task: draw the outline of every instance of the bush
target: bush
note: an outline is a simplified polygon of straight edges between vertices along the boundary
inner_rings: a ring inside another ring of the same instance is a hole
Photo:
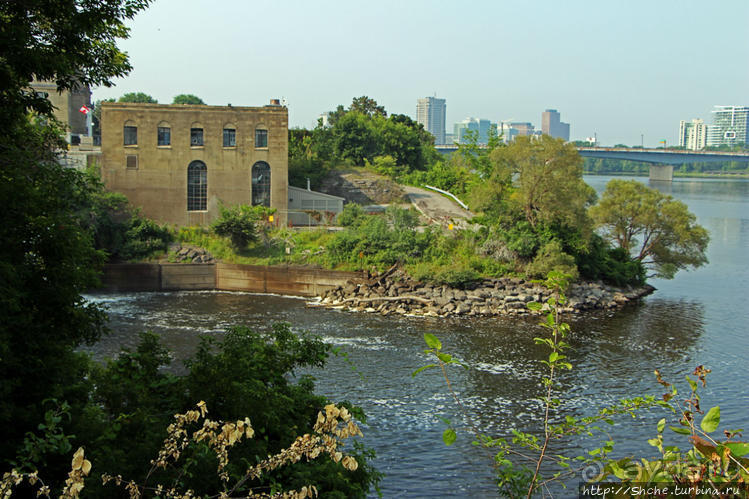
[[[349,203],[344,206],[342,212],[338,216],[338,221],[339,225],[346,227],[356,226],[361,222],[365,214],[360,205],[355,203]]]
[[[220,207],[220,217],[210,227],[218,236],[230,238],[231,242],[235,249],[239,250],[244,249],[252,242],[257,241],[259,236],[258,224],[264,217],[273,212],[264,206],[258,206],[239,205],[228,208],[223,206]]]
[[[563,252],[561,243],[556,240],[552,240],[545,245],[538,253],[532,262],[526,268],[526,274],[530,277],[544,278],[551,271],[560,272],[569,275],[573,281],[578,278],[579,274],[574,257]]]
[[[131,218],[129,222],[129,227],[125,233],[125,240],[121,250],[119,252],[119,256],[128,260],[135,260],[144,259],[152,256],[157,253],[162,253],[166,251],[168,244],[171,240],[171,234],[167,228],[159,225],[152,220],[136,215]]]
[[[582,277],[593,280],[601,280],[610,284],[618,286],[634,285],[639,286],[644,284],[646,279],[646,270],[642,263],[633,259],[623,248],[611,248],[607,242],[595,233],[591,240],[590,248],[588,252],[576,255],[576,262]]]
[[[372,266],[383,267],[392,265],[397,262],[408,263],[414,259],[422,257],[433,241],[433,235],[431,231],[418,232],[413,229],[415,215],[406,210],[391,207],[385,216],[362,216],[357,224],[337,233],[328,246],[327,253],[328,264],[334,266],[344,263],[353,264],[353,268],[360,269],[368,268]]]
[[[509,229],[501,232],[501,236],[505,240],[507,248],[522,258],[530,259],[534,256],[543,243],[543,237],[538,234],[528,221],[522,221],[515,224]]]
[[[463,289],[480,280],[481,278],[480,274],[471,268],[467,268],[459,265],[454,267],[449,267],[441,269],[434,275],[434,282],[437,284],[444,284],[451,287]]]

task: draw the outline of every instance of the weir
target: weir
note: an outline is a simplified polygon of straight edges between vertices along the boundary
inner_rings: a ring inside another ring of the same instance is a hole
[[[318,296],[329,289],[351,282],[362,282],[368,277],[366,272],[352,272],[318,269],[301,266],[261,266],[219,263],[215,264],[198,263],[194,264],[166,263],[124,263],[122,264],[105,264],[101,278],[102,286],[97,290],[114,292],[131,291],[219,290],[224,291],[238,291],[281,294],[299,296]]]

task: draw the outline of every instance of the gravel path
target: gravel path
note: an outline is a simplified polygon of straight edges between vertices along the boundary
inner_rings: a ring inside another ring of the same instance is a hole
[[[472,213],[464,209],[447,197],[437,192],[416,187],[403,185],[401,186],[406,193],[410,201],[420,213],[435,222],[445,224],[452,223],[458,228],[464,228],[467,224],[466,220],[474,216]]]

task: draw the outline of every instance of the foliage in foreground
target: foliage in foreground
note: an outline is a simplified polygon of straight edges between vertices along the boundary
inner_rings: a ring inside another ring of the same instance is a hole
[[[194,496],[194,491],[180,487],[180,474],[195,454],[212,454],[217,462],[216,473],[221,485],[216,495],[222,498],[240,497],[255,498],[273,497],[295,499],[318,497],[318,488],[313,485],[306,485],[297,490],[272,490],[268,492],[266,487],[254,488],[252,484],[268,473],[302,461],[311,461],[324,454],[350,472],[357,471],[358,463],[355,458],[340,451],[344,444],[344,440],[350,437],[363,435],[347,409],[330,404],[326,405],[323,411],[319,411],[311,434],[299,435],[289,447],[248,467],[243,477],[233,480],[228,471],[231,449],[242,442],[254,438],[255,431],[249,418],[232,422],[216,421],[205,418],[208,411],[205,402],[200,401],[195,408],[174,416],[174,421],[167,429],[167,436],[142,483],[124,478],[120,475],[100,474],[102,484],[123,488],[131,499],[146,497],[186,498]],[[84,457],[84,450],[81,446],[74,455],[70,472],[61,493],[62,498],[78,498],[85,486],[84,478],[91,474],[92,463]],[[0,493],[4,497],[9,497],[15,488],[27,481],[30,488],[36,488],[37,496],[50,497],[50,487],[39,477],[38,472],[20,473],[15,469],[4,474],[0,485]],[[167,484],[147,482],[157,470],[170,470],[173,479]]]
[[[153,495],[152,486],[163,485],[164,489],[191,490],[197,496],[219,494],[230,483],[234,493],[268,493],[314,487],[323,497],[364,497],[381,476],[371,467],[372,452],[355,441],[343,468],[339,465],[342,457],[328,445],[326,452],[313,452],[320,442],[315,436],[320,429],[319,411],[331,403],[326,398],[315,394],[313,379],[308,376],[292,377],[296,368],[324,366],[330,348],[318,338],[292,332],[287,324],[276,324],[269,332],[261,333],[242,327],[230,328],[221,340],[204,337],[194,356],[186,362],[187,374],[176,376],[163,369],[169,365],[169,353],[152,333],[144,333],[137,351],[123,353],[103,366],[82,359],[90,383],[79,392],[80,399],[68,399],[69,404],[51,410],[51,423],[37,434],[29,432],[13,466],[19,473],[38,473],[46,477],[60,477],[65,473],[67,456],[74,447],[85,447],[87,458],[98,475],[106,474],[125,484],[132,483]],[[230,433],[242,426],[246,434],[245,417],[252,422],[252,439],[243,438],[231,442],[231,459],[226,460],[221,447],[223,423],[202,423],[202,427],[188,431],[187,423],[194,423],[196,414],[205,417],[204,411],[188,412],[193,400],[203,400],[217,420],[235,422]],[[338,436],[358,434],[348,413],[363,421],[362,411],[343,401],[337,414],[345,419],[349,430]],[[309,459],[284,462],[282,467],[268,466],[267,456],[290,456],[288,448],[299,450],[301,445]],[[87,492],[94,496],[107,496],[112,492],[97,479],[89,478],[85,483]],[[247,478],[248,470],[262,470],[261,476]],[[47,482],[51,490],[60,489],[60,483]],[[156,455],[158,465],[148,469],[148,464]],[[327,422],[336,410],[326,410]],[[321,436],[326,445],[334,442]],[[174,413],[184,414],[175,420]]]
[[[499,494],[506,497],[518,497],[550,494],[549,488],[554,482],[562,484],[581,474],[584,480],[593,483],[609,480],[618,480],[625,485],[672,487],[681,485],[681,490],[696,487],[708,490],[749,492],[749,444],[737,440],[743,429],[724,429],[722,439],[717,433],[720,423],[720,406],[715,406],[705,412],[700,408],[699,383],[704,387],[710,370],[699,365],[686,380],[689,386],[688,398],[680,403],[676,386],[662,379],[659,371],[655,371],[657,381],[669,390],[661,397],[649,396],[623,399],[614,405],[601,408],[596,415],[581,417],[561,414],[559,410],[562,402],[556,394],[560,388],[559,379],[563,372],[574,369],[564,353],[571,347],[566,340],[570,330],[569,324],[561,322],[560,311],[566,302],[564,294],[568,276],[551,272],[544,283],[556,292],[545,304],[532,302],[527,305],[533,310],[547,310],[546,320],[540,324],[549,334],[535,339],[536,344],[545,345],[549,351],[548,359],[540,361],[549,369],[543,380],[543,428],[531,433],[513,429],[511,437],[495,438],[484,434],[472,420],[451,385],[447,367],[455,364],[471,368],[442,350],[442,343],[433,335],[425,333],[426,353],[433,357],[435,362],[416,369],[413,375],[430,368],[440,368],[451,395],[469,423],[468,431],[473,434],[476,444],[495,450],[494,460]],[[675,420],[669,427],[676,434],[688,437],[687,449],[663,444],[667,418],[658,420],[655,437],[648,440],[648,444],[659,450],[659,456],[637,459],[630,457],[616,459],[611,456],[615,443],[599,425],[615,425],[615,417],[621,415],[637,416],[641,411],[657,407],[665,408]],[[551,453],[551,448],[560,448],[559,443],[576,437],[591,436],[595,433],[604,435],[603,445],[576,456]],[[443,433],[444,444],[451,445],[458,439],[456,430],[447,420],[449,426]],[[614,490],[606,489],[610,495],[619,497]],[[711,497],[717,494],[706,493],[704,497]]]

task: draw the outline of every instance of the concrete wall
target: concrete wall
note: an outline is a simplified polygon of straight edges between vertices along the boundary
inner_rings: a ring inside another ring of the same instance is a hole
[[[102,289],[108,291],[213,290],[240,291],[264,293],[272,293],[302,296],[316,296],[328,289],[344,284],[349,281],[363,281],[366,277],[365,272],[345,272],[289,266],[259,266],[228,264],[144,264],[113,264],[105,265],[102,280]]]
[[[161,272],[161,290],[212,290],[216,288],[216,273],[215,264],[183,264],[176,263],[172,264],[160,264]]]
[[[361,272],[345,272],[289,266],[259,266],[224,264],[216,264],[216,289],[225,290],[246,291],[285,294],[303,296],[315,296],[330,288],[343,284],[350,280],[364,280],[365,274]]]
[[[669,182],[673,180],[673,165],[650,165],[649,170],[649,179],[655,181],[667,181]]]
[[[101,289],[108,291],[159,291],[161,288],[161,268],[159,264],[138,263],[136,264],[110,264],[104,265],[103,271],[101,277],[102,284]]]

